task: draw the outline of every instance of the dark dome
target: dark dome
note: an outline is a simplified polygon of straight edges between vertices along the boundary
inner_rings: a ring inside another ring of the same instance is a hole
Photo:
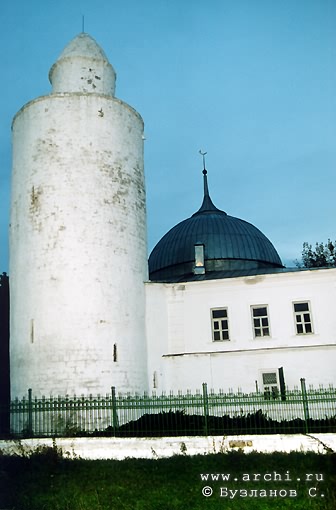
[[[204,171],[204,198],[201,208],[189,218],[181,222],[171,229],[158,243],[154,248],[149,258],[149,276],[151,280],[162,281],[187,280],[193,278],[195,265],[195,245],[204,245],[204,271],[208,277],[216,277],[216,272],[223,271],[250,270],[268,267],[278,268],[283,267],[280,257],[272,244],[262,232],[251,224],[241,219],[230,216],[215,207],[210,198],[207,184],[206,171]]]

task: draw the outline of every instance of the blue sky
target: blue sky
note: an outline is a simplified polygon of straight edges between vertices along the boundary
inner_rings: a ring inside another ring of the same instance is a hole
[[[253,223],[272,241],[284,263],[289,267],[300,256],[303,242],[335,240],[336,127],[336,2],[332,0],[127,0],[57,0],[1,0],[1,34],[2,78],[0,82],[0,182],[1,204],[0,227],[0,271],[8,271],[7,233],[9,218],[11,151],[11,122],[14,115],[27,101],[50,92],[48,72],[66,44],[81,31],[83,13],[85,17],[85,30],[101,45],[117,73],[116,95],[139,111],[145,121],[145,170],[146,174],[149,251],[170,228],[196,211],[202,202],[202,162],[198,149],[206,150],[210,193],[216,206],[229,214]]]

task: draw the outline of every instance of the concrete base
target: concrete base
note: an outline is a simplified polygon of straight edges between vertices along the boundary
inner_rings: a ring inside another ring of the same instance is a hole
[[[65,457],[88,459],[111,459],[122,460],[126,458],[145,458],[154,459],[170,457],[174,455],[201,455],[227,452],[240,450],[246,453],[256,452],[265,453],[281,452],[288,453],[293,451],[306,452],[312,452],[323,454],[336,450],[336,434],[321,433],[310,435],[259,435],[192,437],[154,438],[56,438],[56,446],[61,449]],[[27,456],[41,446],[53,446],[53,438],[41,438],[39,439],[27,439],[10,441],[4,440],[0,441],[0,450],[2,454]]]

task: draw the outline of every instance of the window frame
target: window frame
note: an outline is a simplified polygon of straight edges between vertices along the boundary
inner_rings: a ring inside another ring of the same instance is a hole
[[[301,336],[314,334],[314,328],[313,324],[311,308],[311,304],[309,300],[302,300],[298,301],[293,301],[292,306],[294,322],[295,336]],[[298,311],[295,310],[295,305],[308,305],[308,310]],[[309,314],[309,321],[305,321],[304,316],[305,314]],[[303,331],[299,333],[298,328],[301,323]],[[310,324],[310,331],[306,331],[306,325]],[[301,321],[297,321],[297,317],[301,317]]]
[[[216,307],[210,309],[211,327],[212,341],[213,343],[222,342],[227,342],[231,341],[230,335],[229,316],[228,311],[228,307]],[[215,330],[215,322],[219,322],[220,323],[224,319],[227,323],[227,328],[221,328],[223,327],[217,328]],[[224,311],[226,312],[226,316],[220,317],[213,317],[213,312],[217,312],[215,311]],[[215,339],[215,333],[219,333],[218,332],[220,333],[220,339]],[[223,332],[225,331],[227,332],[228,338],[223,338]]]
[[[253,338],[256,339],[271,338],[270,317],[268,304],[261,304],[259,305],[252,305],[250,306],[251,314],[252,328],[253,332]],[[254,316],[253,311],[259,309],[263,309],[261,308],[266,308],[266,315],[256,316]],[[258,320],[260,317],[260,321],[265,318],[267,318],[267,326],[264,326],[261,321],[259,326],[255,326],[255,320]],[[261,333],[260,335],[256,335],[256,329],[260,329]],[[268,328],[268,334],[264,334],[263,330]]]

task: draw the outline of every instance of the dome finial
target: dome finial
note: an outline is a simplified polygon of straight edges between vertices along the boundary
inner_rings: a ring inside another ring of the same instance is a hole
[[[202,152],[201,148],[199,151],[200,156],[201,155],[202,155],[203,161],[203,171],[202,171],[204,178],[203,176],[204,186],[204,197],[209,197],[209,193],[207,179],[207,172],[205,164],[205,154],[206,156],[207,152]]]
[[[210,197],[209,192],[207,178],[207,171],[205,165],[205,156],[208,152],[202,152],[202,150],[199,150],[199,154],[202,155],[203,159],[203,169],[202,174],[203,172],[204,194],[203,201],[201,207],[193,216],[200,213],[209,212],[216,212],[226,214],[225,212],[218,209],[216,207],[213,203]]]
[[[205,154],[206,156],[207,152],[202,152],[201,148],[199,151],[199,154],[201,154],[203,159],[203,173],[205,176],[207,172],[205,166]]]

